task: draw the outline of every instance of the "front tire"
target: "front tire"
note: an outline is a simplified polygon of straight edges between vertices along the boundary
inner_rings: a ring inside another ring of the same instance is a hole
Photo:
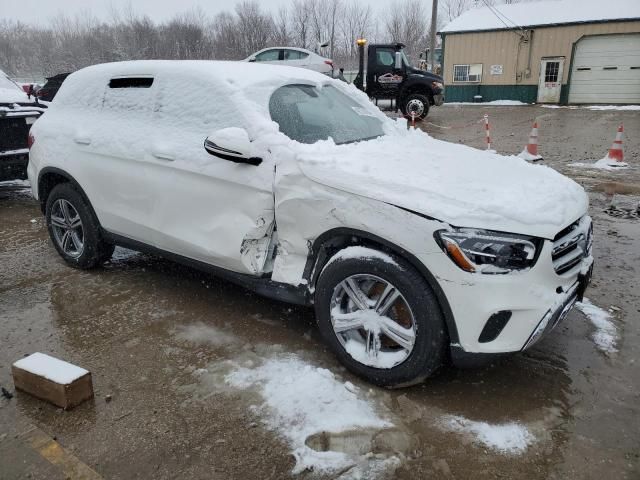
[[[69,183],[62,183],[53,188],[46,202],[45,217],[50,237],[54,246],[65,262],[73,267],[81,269],[90,269],[112,257],[115,246],[103,241],[100,231],[98,221],[88,203],[80,193]]]
[[[414,113],[416,121],[421,121],[426,118],[429,112],[430,103],[428,97],[424,95],[414,93],[407,96],[401,104],[402,108],[402,112],[407,119],[412,119],[412,112]]]
[[[320,332],[340,360],[349,370],[375,384],[387,387],[400,387],[418,383],[434,373],[443,363],[447,336],[442,315],[434,293],[421,275],[411,266],[402,259],[384,254],[376,250],[359,247],[349,247],[332,258],[322,272],[316,286],[315,309]],[[353,248],[358,248],[357,256],[347,253]]]

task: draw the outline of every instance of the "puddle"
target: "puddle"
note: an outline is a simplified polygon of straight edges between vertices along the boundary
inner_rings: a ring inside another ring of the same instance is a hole
[[[640,195],[640,185],[618,182],[604,182],[593,185],[592,190],[599,192],[603,192],[607,195],[613,195],[617,194],[626,195]]]
[[[323,431],[307,437],[305,444],[310,448],[316,451],[323,452],[331,451],[344,453],[350,455],[365,455],[369,453],[378,454],[405,454],[411,450],[414,445],[414,441],[407,433],[395,428],[385,429],[357,429],[338,432],[331,432]]]

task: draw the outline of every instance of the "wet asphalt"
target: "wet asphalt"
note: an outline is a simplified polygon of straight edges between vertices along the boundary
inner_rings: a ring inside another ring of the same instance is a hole
[[[619,336],[616,353],[606,354],[595,348],[593,324],[575,308],[561,325],[530,350],[477,370],[446,369],[419,387],[390,391],[373,387],[345,372],[320,340],[311,310],[271,301],[210,276],[160,258],[118,249],[113,260],[101,268],[87,272],[67,268],[52,248],[40,210],[25,187],[0,185],[0,385],[13,393],[10,363],[38,350],[77,363],[92,372],[96,398],[67,413],[19,392],[11,399],[0,397],[0,479],[34,478],[38,479],[79,478],[72,461],[54,461],[30,442],[28,433],[37,427],[80,462],[104,478],[289,479],[295,462],[285,441],[265,426],[253,407],[260,400],[254,391],[229,390],[215,375],[203,382],[195,372],[249,354],[263,358],[288,351],[353,383],[366,397],[390,414],[403,437],[393,453],[401,459],[396,471],[378,474],[377,478],[420,478],[640,479],[640,289],[640,222],[634,211],[640,200],[640,112],[600,111],[522,107],[447,106],[433,109],[423,128],[438,138],[482,148],[485,134],[478,121],[485,112],[490,116],[494,149],[502,153],[519,153],[535,118],[540,122],[540,150],[547,164],[578,180],[589,191],[595,230],[595,270],[588,296],[593,303],[610,311]],[[448,414],[493,424],[516,422],[527,427],[536,439],[522,454],[503,454],[477,443],[472,437],[438,427]],[[606,154],[620,122],[625,123],[625,152],[632,170],[605,172],[571,168],[567,163],[597,160]],[[302,472],[296,478],[317,478],[313,472]]]

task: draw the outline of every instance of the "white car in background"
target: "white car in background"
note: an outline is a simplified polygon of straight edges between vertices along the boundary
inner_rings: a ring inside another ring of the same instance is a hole
[[[255,62],[296,67],[304,68],[328,75],[331,75],[334,69],[334,65],[332,60],[305,49],[294,47],[270,47],[259,51],[253,54],[243,61],[250,62]]]
[[[32,128],[28,173],[34,196],[40,203],[53,244],[65,262],[77,268],[91,268],[111,258],[115,244],[155,253],[210,272],[276,299],[314,307],[320,332],[342,362],[354,372],[381,386],[401,386],[419,382],[436,371],[450,354],[455,362],[528,349],[562,320],[587,287],[593,262],[591,220],[587,213],[588,197],[581,186],[551,168],[439,140],[387,117],[356,87],[309,70],[234,62],[184,61],[135,61],[91,66],[68,76],[48,111]]]

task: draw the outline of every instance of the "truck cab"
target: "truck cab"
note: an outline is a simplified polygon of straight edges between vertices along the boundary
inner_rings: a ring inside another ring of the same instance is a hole
[[[433,73],[413,67],[403,51],[405,44],[399,43],[391,44],[372,44],[367,47],[366,72],[363,72],[365,60],[361,58],[359,71],[354,83],[370,97],[376,100],[383,99],[393,99],[404,115],[409,118],[413,117],[417,120],[422,120],[427,116],[431,106],[440,106],[444,101],[444,86],[442,77]],[[359,51],[364,55],[364,44]],[[361,79],[366,79],[364,85]]]

